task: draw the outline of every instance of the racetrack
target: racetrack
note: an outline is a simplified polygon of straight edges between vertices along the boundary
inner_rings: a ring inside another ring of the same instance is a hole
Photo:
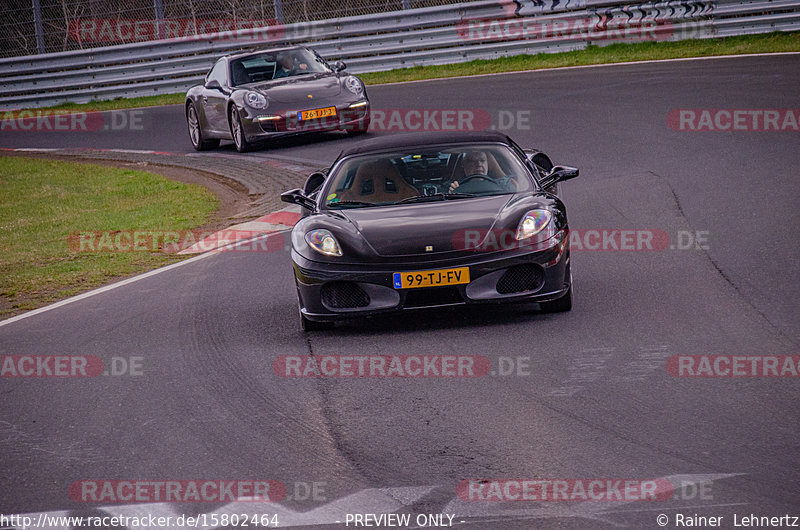
[[[500,115],[529,116],[529,125],[513,124],[507,131],[521,145],[542,148],[557,162],[581,167],[581,177],[562,186],[573,230],[662,230],[675,248],[652,251],[574,251],[575,306],[569,314],[542,315],[527,307],[418,313],[339,326],[335,332],[302,333],[287,252],[224,252],[0,327],[0,352],[5,355],[94,355],[103,359],[141,357],[143,375],[76,379],[1,379],[0,452],[7,480],[0,483],[0,513],[202,513],[218,510],[280,513],[281,526],[318,524],[341,528],[346,513],[455,513],[454,524],[478,528],[585,528],[608,527],[657,528],[656,515],[666,514],[673,528],[675,513],[724,516],[723,527],[733,526],[733,515],[800,515],[798,378],[673,378],[664,366],[675,355],[797,355],[800,342],[800,251],[797,244],[800,151],[797,131],[673,131],[666,119],[676,109],[797,109],[800,55],[684,61],[521,73],[368,88],[374,109],[471,109],[489,114],[496,126]],[[276,376],[272,361],[280,355],[428,355],[446,353],[483,355],[498,373],[502,357],[529,358],[529,370],[471,379],[415,378],[295,379]],[[178,480],[271,478],[286,483],[293,498],[278,505],[74,503],[68,495],[69,484],[82,479]],[[474,502],[457,500],[456,487],[461,479],[660,479],[691,483],[667,500],[652,502]],[[141,110],[143,129],[124,128],[103,133],[2,132],[0,147],[139,149],[190,153],[181,106]],[[323,138],[285,141],[244,157],[325,164],[354,139],[330,134]],[[304,500],[296,483],[324,483],[318,500]],[[705,248],[680,249],[682,233],[706,236]],[[235,152],[226,145],[211,157]]]

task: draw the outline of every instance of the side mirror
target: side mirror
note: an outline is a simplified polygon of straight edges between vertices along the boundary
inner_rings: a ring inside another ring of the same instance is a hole
[[[284,202],[297,204],[311,211],[316,211],[316,202],[305,195],[303,191],[299,189],[290,190],[281,194],[281,200]]]
[[[205,88],[215,90],[221,90],[222,88],[218,80],[210,80],[205,84]]]
[[[303,193],[307,196],[309,196],[320,188],[324,182],[326,177],[323,173],[319,172],[315,172],[308,176],[303,189]]]
[[[557,165],[540,181],[540,186],[543,188],[547,188],[558,182],[565,181],[579,176],[579,169],[574,167]]]
[[[340,60],[337,60],[333,65],[333,67],[334,71],[338,72],[343,70],[346,69],[346,63]]]

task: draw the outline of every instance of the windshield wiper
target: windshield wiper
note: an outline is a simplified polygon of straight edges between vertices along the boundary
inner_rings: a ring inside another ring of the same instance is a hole
[[[376,204],[374,203],[359,201],[353,201],[347,200],[349,201],[339,201],[327,204],[327,208],[333,208],[340,205],[347,206],[373,206]]]
[[[436,193],[429,195],[420,195],[406,198],[396,202],[395,204],[411,203],[416,202],[424,202],[438,200],[444,200],[444,193]]]
[[[459,199],[475,197],[475,194],[465,193],[436,193],[429,195],[420,195],[404,199],[395,203],[395,204],[419,202],[425,202],[437,200],[444,200]]]

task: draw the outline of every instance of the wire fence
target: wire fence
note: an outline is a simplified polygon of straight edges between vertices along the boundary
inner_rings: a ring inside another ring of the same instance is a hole
[[[293,23],[372,14],[399,10],[455,4],[458,0],[5,0],[0,5],[0,18],[4,27],[0,35],[0,57],[12,57],[83,49],[153,40],[186,37],[226,31],[233,31],[284,25]]]

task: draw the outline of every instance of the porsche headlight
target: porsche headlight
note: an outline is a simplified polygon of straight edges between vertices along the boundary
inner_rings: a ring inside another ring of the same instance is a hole
[[[314,229],[305,234],[305,239],[311,248],[324,255],[331,256],[341,256],[342,254],[339,244],[331,232],[326,229]]]
[[[528,212],[523,217],[518,226],[516,234],[516,240],[522,240],[527,239],[539,233],[547,227],[551,226],[552,214],[550,211],[542,209],[536,209]]]
[[[267,98],[263,95],[257,92],[250,91],[245,94],[245,100],[246,104],[252,108],[257,109],[264,109],[268,107],[268,102]]]
[[[344,81],[345,86],[350,92],[354,94],[359,95],[363,93],[363,86],[361,82],[357,77],[353,76],[348,76]]]

